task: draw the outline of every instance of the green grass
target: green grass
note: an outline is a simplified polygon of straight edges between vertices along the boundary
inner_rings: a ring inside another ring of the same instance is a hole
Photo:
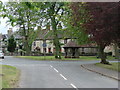
[[[120,66],[119,68],[120,62],[118,63],[119,62],[115,63],[110,63],[113,65],[107,65],[99,63],[96,64],[97,66],[109,69],[113,70],[118,71],[120,72]]]
[[[36,60],[56,60],[54,56],[44,56],[46,57],[42,56],[15,56],[18,58],[22,58]],[[64,57],[63,55],[61,60],[100,60],[100,58],[96,58],[96,56],[80,56],[80,58],[64,58]],[[113,57],[107,56],[109,57],[106,59],[111,60],[115,58]]]
[[[15,88],[19,78],[20,71],[17,69],[16,68],[16,67],[5,65],[0,65],[1,69],[0,67],[0,75],[3,75],[1,76],[0,77],[1,81],[2,79],[2,85],[1,83],[2,87],[3,88]]]

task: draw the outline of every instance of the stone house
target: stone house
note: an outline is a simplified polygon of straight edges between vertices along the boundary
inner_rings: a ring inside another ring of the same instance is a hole
[[[44,53],[48,54],[52,53],[52,55],[55,51],[55,46],[53,44],[53,31],[48,28],[49,29],[44,29],[40,30],[40,31],[37,36],[36,40],[32,43],[32,49],[31,47],[32,52],[37,52],[42,53],[46,52]],[[79,54],[82,55],[96,55],[97,51],[97,47],[93,44],[89,44],[85,45],[79,45]],[[59,40],[61,44],[61,51],[64,55],[65,53],[64,45],[65,45],[71,41],[71,36],[70,38],[67,34],[67,32],[63,31],[59,31],[58,36]],[[44,46],[45,43],[45,48]]]
[[[118,50],[119,56],[120,54],[120,46],[116,47],[115,44],[111,43],[113,44],[109,44],[111,45],[105,47],[104,52],[112,55],[113,56],[115,56],[115,49]]]
[[[40,31],[37,38],[36,39],[32,44],[32,51],[34,52],[35,51],[39,51],[41,53],[45,53],[43,52],[48,53],[54,53],[55,51],[55,46],[53,44],[53,37],[52,30],[48,30],[44,29]],[[65,44],[72,39],[68,38],[63,38],[65,37],[61,34],[58,34],[58,38],[60,39],[61,47],[61,52],[64,53],[64,47],[63,49],[64,44]],[[45,48],[44,46],[45,43]]]

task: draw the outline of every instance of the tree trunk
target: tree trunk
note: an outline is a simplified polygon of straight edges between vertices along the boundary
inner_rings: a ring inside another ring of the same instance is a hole
[[[106,54],[104,52],[104,48],[106,47],[103,46],[99,46],[99,52],[101,60],[101,62],[99,63],[105,64],[109,64],[108,60],[107,62],[106,59]]]
[[[55,4],[54,2],[51,8],[51,10],[52,16],[50,16],[51,20],[51,23],[54,36],[53,42],[55,47],[55,58],[57,59],[61,59],[61,48],[58,36],[57,25],[55,18],[55,14],[54,16],[55,10]]]
[[[29,37],[25,36],[25,45],[24,46],[26,53],[25,55],[28,56],[32,53],[31,52],[28,42],[28,38]]]
[[[57,32],[55,19],[53,19],[52,24],[53,29],[52,27],[54,34],[54,39],[53,43],[54,41],[55,51],[55,58],[57,59],[61,59],[61,51],[60,50],[61,48],[58,36]]]

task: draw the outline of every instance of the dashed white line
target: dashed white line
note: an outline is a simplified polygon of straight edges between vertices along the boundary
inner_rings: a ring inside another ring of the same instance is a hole
[[[59,71],[55,68],[51,65],[49,66],[52,68],[54,68],[54,69],[58,74]],[[61,74],[59,75],[65,80],[67,80],[67,78],[66,78]]]
[[[54,68],[55,71],[58,72],[60,72],[58,70]]]
[[[70,85],[74,88],[78,88],[73,84],[71,83]]]
[[[50,65],[51,68],[54,66]]]
[[[58,73],[59,71],[51,65],[49,66],[52,68]],[[76,86],[75,85],[71,83],[70,85],[77,90],[78,90]],[[61,74],[59,75],[65,80],[67,80],[67,78]]]
[[[66,78],[61,74],[59,75],[65,80],[67,80],[67,78]]]

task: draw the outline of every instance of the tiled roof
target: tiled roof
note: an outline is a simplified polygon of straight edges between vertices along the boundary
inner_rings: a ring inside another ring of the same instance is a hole
[[[89,48],[96,47],[98,46],[94,43],[91,43],[82,45],[78,45],[75,41],[69,41],[68,43],[64,45],[64,48],[73,47],[81,48],[82,47],[87,48],[91,47]]]
[[[93,43],[89,43],[89,44],[80,45],[80,47],[97,47],[97,44]]]
[[[35,39],[46,39],[44,38],[49,39],[45,37],[47,35],[48,31],[49,30],[44,29],[42,30],[40,30],[37,35],[37,38]]]
[[[65,46],[64,44],[64,48],[71,47],[79,47],[77,48],[81,47],[74,41],[69,41]]]
[[[53,34],[54,36],[53,31],[54,30],[48,30],[44,29],[40,31],[37,36],[39,36],[35,39],[43,39],[41,40],[46,39],[50,40],[55,38],[54,37]],[[59,39],[66,38],[70,38],[67,34],[66,32],[62,31],[58,31],[58,37]]]

